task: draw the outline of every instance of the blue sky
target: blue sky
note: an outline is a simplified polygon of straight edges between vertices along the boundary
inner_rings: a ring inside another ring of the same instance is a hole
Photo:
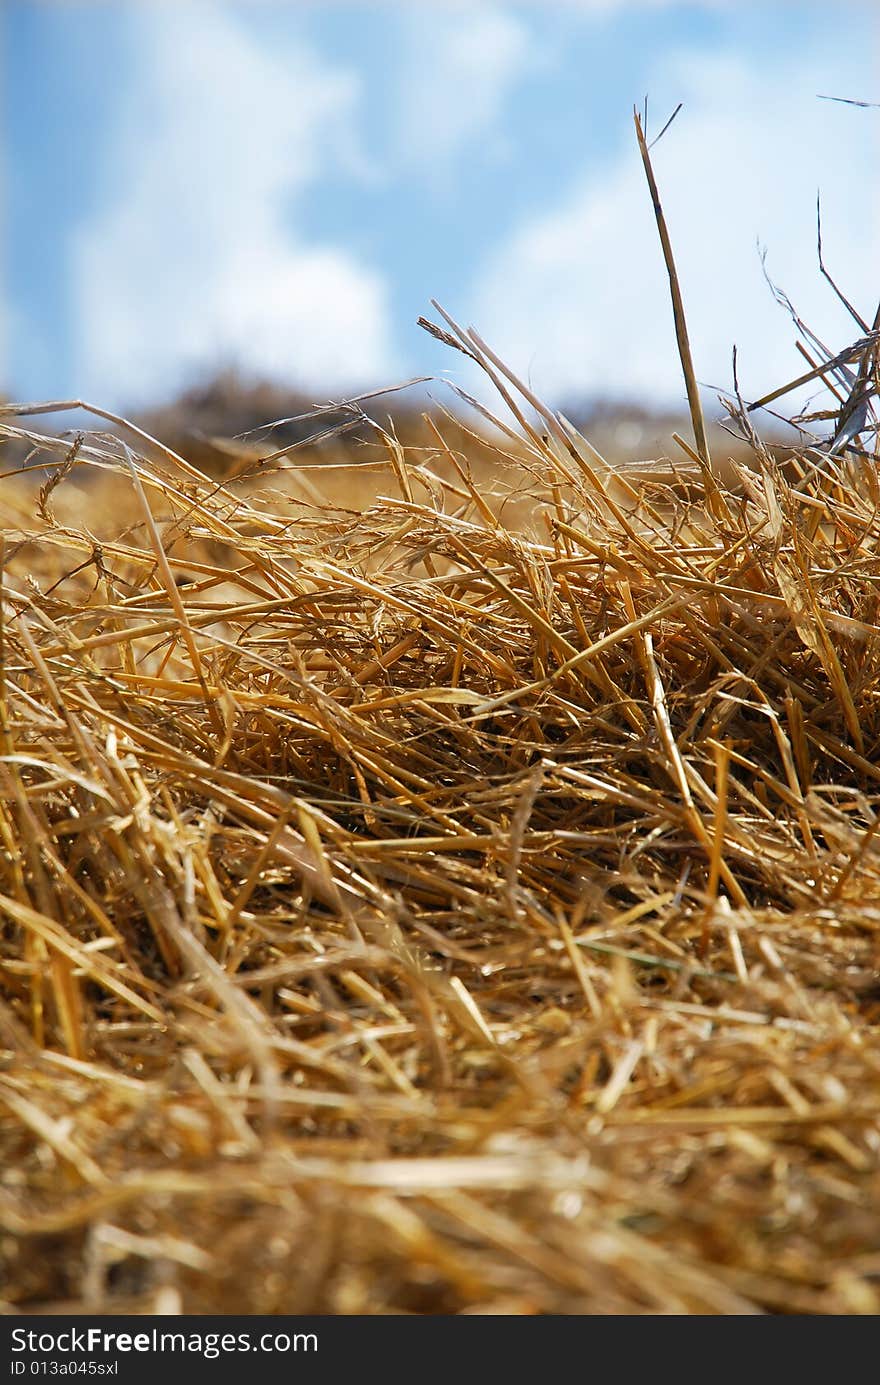
[[[419,373],[449,371],[471,388],[466,365],[414,326],[432,296],[481,333],[548,397],[607,396],[673,404],[682,396],[662,261],[632,130],[632,105],[647,96],[654,133],[680,99],[685,107],[655,153],[655,165],[679,263],[699,376],[726,389],[736,341],[746,393],[757,394],[800,370],[791,326],[763,284],[756,241],[766,246],[768,268],[831,347],[843,346],[856,332],[817,274],[814,199],[821,188],[826,261],[864,316],[872,316],[880,290],[880,112],[817,100],[818,92],[878,101],[879,6],[869,3],[666,3],[662,0],[570,0],[566,3],[332,3],[203,0],[97,3],[8,0],[1,10],[5,202],[0,389],[19,398],[80,397],[122,409],[164,399],[222,366],[299,387],[322,399]]]

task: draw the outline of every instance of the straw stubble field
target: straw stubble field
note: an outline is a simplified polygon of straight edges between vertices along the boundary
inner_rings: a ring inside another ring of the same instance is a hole
[[[4,434],[40,449],[4,486],[0,1006],[0,1250],[5,1311],[321,1313],[876,1313],[880,1307],[880,984],[878,489],[870,454],[808,447],[779,468],[738,401],[730,405],[751,446],[749,465],[708,466],[706,436],[666,468],[616,470],[520,384],[478,338],[447,323],[435,330],[477,358],[506,396],[513,422],[452,447],[436,415],[425,447],[407,453],[386,430],[368,505],[321,501],[315,470],[306,493],[283,457],[223,484],[131,428],[60,439],[7,412]],[[862,388],[873,387],[875,331],[846,358]]]

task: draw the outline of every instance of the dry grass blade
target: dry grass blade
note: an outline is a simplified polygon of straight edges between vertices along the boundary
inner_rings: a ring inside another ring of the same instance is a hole
[[[713,474],[708,440],[697,381],[693,363],[681,290],[670,238],[660,200],[649,151],[639,114],[634,110],[634,119],[637,139],[650,192],[669,281],[677,343],[683,372],[698,458],[701,465],[707,500],[713,512],[720,518],[729,518]]]

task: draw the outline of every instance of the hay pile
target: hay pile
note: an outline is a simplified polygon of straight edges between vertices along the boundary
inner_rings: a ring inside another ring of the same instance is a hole
[[[840,408],[834,449],[807,447],[781,471],[735,400],[730,413],[753,442],[752,466],[721,483],[699,444],[685,467],[618,475],[469,333],[433,329],[480,360],[515,412],[513,431],[473,440],[473,459],[443,445],[414,459],[384,437],[392,489],[362,514],[303,502],[277,474],[219,485],[133,430],[60,441],[8,421],[4,434],[36,445],[43,491],[6,477],[0,712],[3,860],[0,876],[0,1252],[6,1311],[322,1313],[872,1313],[880,1311],[880,977],[878,490],[866,416]],[[508,491],[530,487],[529,525],[505,524],[502,481],[479,490],[469,468],[482,453],[509,467]],[[876,331],[824,372],[871,394]]]

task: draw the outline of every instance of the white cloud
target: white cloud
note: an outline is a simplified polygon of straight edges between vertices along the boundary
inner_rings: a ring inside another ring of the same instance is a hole
[[[470,158],[504,149],[502,117],[509,94],[528,67],[541,61],[534,36],[518,16],[492,4],[468,3],[407,6],[403,17],[407,51],[401,63],[400,114],[397,131],[397,153],[401,162],[434,178],[447,175],[452,159],[464,153]]]
[[[85,397],[130,405],[175,393],[196,373],[226,365],[322,391],[383,382],[396,371],[383,278],[343,248],[311,244],[296,229],[297,204],[325,167],[369,178],[370,170],[359,156],[355,134],[360,92],[357,79],[301,45],[269,52],[219,6],[182,3],[173,6],[137,7],[130,12],[138,48],[137,85],[109,152],[108,191],[103,211],[80,231],[73,249],[77,387]]]
[[[681,9],[687,8],[688,0],[553,0],[556,6],[582,15],[590,20],[596,19],[602,21],[638,11]],[[702,11],[721,11],[732,9],[737,0],[697,0],[698,8]],[[775,4],[786,3],[786,0],[775,0]]]
[[[738,344],[741,386],[752,397],[806,369],[793,347],[794,327],[773,301],[763,280],[756,250],[756,237],[768,246],[768,271],[792,298],[805,320],[837,350],[859,333],[819,276],[816,260],[815,205],[817,184],[823,192],[823,248],[829,269],[864,316],[872,317],[878,296],[877,247],[880,242],[880,201],[876,177],[879,126],[874,113],[816,100],[816,92],[871,92],[869,77],[833,57],[801,52],[755,56],[666,55],[655,85],[685,101],[685,109],[652,156],[676,257],[698,376],[729,389],[732,342]],[[630,122],[616,162],[600,173],[583,169],[554,206],[516,228],[482,268],[470,302],[471,316],[487,339],[547,395],[573,397],[595,392],[662,402],[683,397],[667,284],[652,208]]]

